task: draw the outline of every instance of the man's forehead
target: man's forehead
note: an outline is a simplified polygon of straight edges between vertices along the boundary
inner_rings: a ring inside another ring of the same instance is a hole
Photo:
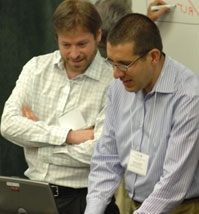
[[[85,27],[80,25],[75,25],[77,26],[73,26],[69,28],[64,29],[59,33],[68,33],[66,32],[71,33],[81,32],[86,33],[91,33],[91,29],[90,31],[89,29]]]
[[[83,39],[94,37],[92,33],[91,32],[79,29],[74,29],[70,31],[63,31],[59,33],[58,32],[58,37],[61,39],[70,39],[85,40]]]
[[[127,56],[129,57],[133,56],[133,43],[122,43],[115,45],[110,44],[112,43],[107,42],[107,54],[108,58],[113,59],[127,57]]]

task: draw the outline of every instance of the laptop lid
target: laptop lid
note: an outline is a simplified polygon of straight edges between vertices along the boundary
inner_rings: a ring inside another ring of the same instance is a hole
[[[19,178],[15,177],[0,176],[0,214],[58,214],[55,201],[50,187],[48,183]]]

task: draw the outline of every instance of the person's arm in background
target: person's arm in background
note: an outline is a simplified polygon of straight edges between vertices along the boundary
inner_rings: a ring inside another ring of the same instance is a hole
[[[165,7],[162,8],[158,10],[152,11],[151,8],[153,6],[160,5],[164,5],[167,3],[161,0],[155,0],[149,4],[147,11],[147,16],[153,21],[157,21],[158,18],[169,11],[169,8]]]

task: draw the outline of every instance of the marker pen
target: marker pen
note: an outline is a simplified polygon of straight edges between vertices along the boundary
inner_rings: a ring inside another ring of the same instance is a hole
[[[165,5],[159,5],[151,6],[151,10],[153,11],[158,10],[164,7],[171,8],[169,9],[174,8],[177,6],[174,4],[167,4]]]

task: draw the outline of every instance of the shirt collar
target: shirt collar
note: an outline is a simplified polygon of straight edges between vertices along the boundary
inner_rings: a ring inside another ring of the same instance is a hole
[[[97,53],[95,57],[92,62],[87,69],[84,74],[93,79],[99,80],[103,69],[102,68],[104,61],[104,59],[100,54],[98,50]]]
[[[171,59],[166,55],[165,54],[165,59],[162,70],[156,83],[153,90],[154,92],[165,93],[173,93],[174,91],[174,87],[175,75],[176,73],[174,69],[174,66],[172,66]]]
[[[99,50],[98,50],[92,62],[83,74],[84,75],[89,77],[90,78],[94,79],[99,80],[101,75],[103,63],[104,63],[104,58],[100,55]],[[56,64],[59,68],[63,68],[63,61],[61,57],[60,53],[58,50],[54,52],[54,57],[53,62],[55,66]]]

